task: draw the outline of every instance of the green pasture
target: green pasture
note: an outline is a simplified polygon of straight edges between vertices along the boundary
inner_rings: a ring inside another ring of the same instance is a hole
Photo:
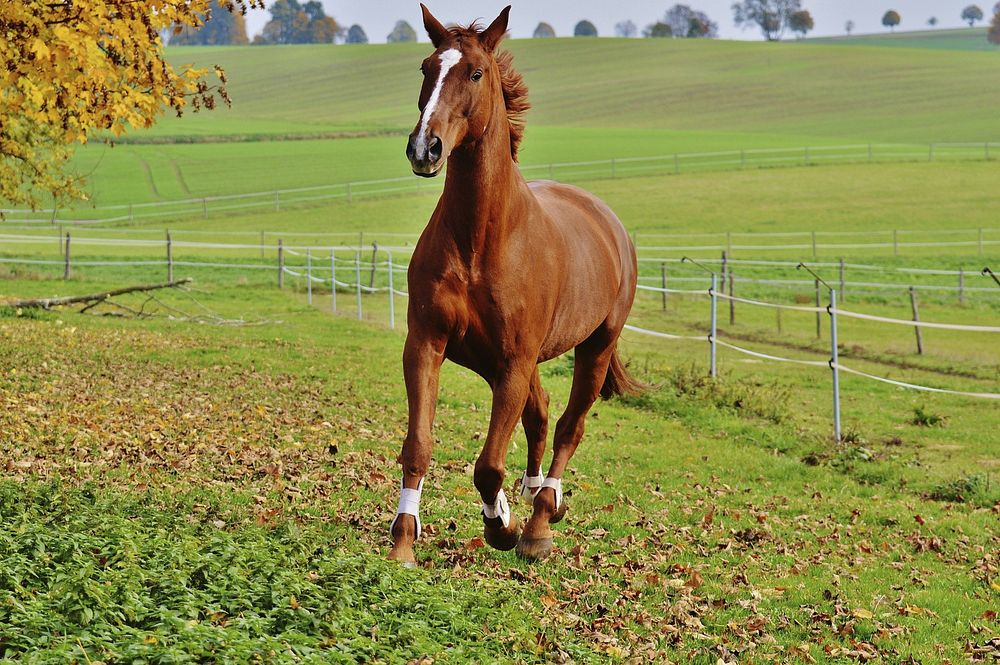
[[[808,44],[894,47],[942,50],[983,51],[998,52],[998,47],[986,40],[986,24],[970,28],[886,32],[846,36],[810,38],[803,41]]]
[[[468,372],[446,364],[438,410],[435,458],[422,506],[426,537],[419,543],[420,570],[408,571],[382,562],[398,484],[396,457],[407,414],[399,367],[402,333],[387,330],[375,296],[365,296],[369,322],[354,322],[349,297],[336,317],[289,282],[285,291],[207,274],[190,293],[164,292],[145,305],[149,320],[0,310],[0,442],[10,463],[1,493],[0,656],[18,662],[170,662],[180,658],[281,662],[400,662],[428,657],[438,662],[616,662],[631,659],[714,664],[720,657],[754,663],[810,657],[820,662],[856,662],[859,652],[888,661],[966,658],[972,649],[988,649],[998,601],[996,505],[999,413],[992,403],[909,392],[848,377],[843,381],[846,442],[835,446],[829,435],[829,370],[757,363],[723,350],[718,381],[706,381],[707,344],[654,340],[627,333],[621,346],[635,373],[655,387],[642,397],[598,403],[567,479],[571,509],[551,561],[531,565],[482,547],[471,470],[488,417],[488,388]],[[971,336],[964,347],[942,336],[927,342],[931,357],[918,360],[904,342],[844,325],[845,361],[869,371],[961,389],[997,387],[997,367],[987,339]],[[2,297],[97,291],[132,279],[126,268],[118,272],[61,283],[29,270],[0,281]],[[681,333],[704,325],[706,302],[692,297],[672,300],[664,314],[657,295],[639,298],[635,321]],[[768,320],[740,311],[736,328],[723,323],[725,339],[772,352]],[[821,358],[826,340],[809,341],[811,319],[785,319],[789,356]],[[542,367],[556,415],[569,394],[569,363],[559,359]],[[941,307],[927,315],[988,321],[988,310]],[[524,448],[518,432],[509,455],[510,482],[520,473]],[[243,325],[207,325],[206,314]],[[121,301],[137,310],[144,296]]]
[[[995,70],[994,54],[985,53],[790,43],[772,44],[733,42],[689,43],[685,40],[564,40],[513,40],[508,43],[530,87],[532,103],[521,161],[527,167],[556,163],[765,148],[791,149],[875,143],[917,146],[918,153],[932,143],[981,143],[1000,140],[990,109],[1000,104],[996,88],[982,84]],[[428,47],[419,45],[311,46],[280,48],[180,48],[169,51],[174,60],[223,65],[229,73],[233,107],[161,120],[152,130],[133,133],[113,149],[97,140],[79,150],[73,168],[89,178],[90,205],[104,206],[241,193],[408,176],[402,139],[417,121],[415,100],[420,83],[417,66]]]

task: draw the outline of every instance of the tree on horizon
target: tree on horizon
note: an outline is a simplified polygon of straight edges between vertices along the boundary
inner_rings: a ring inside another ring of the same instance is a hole
[[[265,25],[261,33],[254,37],[253,44],[334,43],[345,31],[334,18],[326,15],[322,3],[318,0],[310,0],[303,5],[296,0],[275,0],[269,8],[272,17]]]
[[[367,35],[362,27],[357,24],[353,24],[348,30],[345,43],[350,44],[367,44],[369,41]]]
[[[744,28],[757,25],[767,41],[780,41],[784,32],[789,26],[790,17],[796,12],[801,10],[801,0],[743,0],[732,5],[735,26]]]
[[[927,24],[932,28],[936,27],[938,20],[935,16],[932,16],[928,19]]]
[[[538,24],[533,33],[533,38],[552,38],[557,37],[553,27],[548,23],[543,21]]]
[[[588,20],[584,19],[577,23],[574,29],[574,37],[597,37],[598,33],[595,25]]]
[[[968,22],[970,28],[973,27],[975,22],[982,20],[984,16],[983,11],[978,5],[968,5],[962,10],[961,17],[964,21]]]
[[[637,36],[638,30],[634,22],[630,20],[626,20],[616,23],[614,30],[617,37],[632,38]]]
[[[662,22],[670,26],[672,36],[684,38],[715,38],[718,33],[718,24],[710,20],[705,12],[694,10],[689,5],[676,4],[665,13]]]
[[[987,41],[993,44],[1000,46],[1000,12],[996,12],[993,17],[987,33]]]
[[[417,42],[417,37],[416,32],[410,24],[404,20],[398,20],[392,31],[387,37],[387,43],[394,43]]]
[[[894,32],[894,28],[901,22],[901,16],[896,10],[889,10],[882,16],[882,25],[890,28],[891,32]]]
[[[672,30],[670,25],[661,21],[658,21],[646,27],[643,31],[643,36],[647,38],[667,38],[672,37]]]
[[[203,24],[199,27],[187,25],[177,26],[169,37],[168,45],[172,46],[193,45],[244,45],[249,43],[244,16],[240,13],[228,10],[221,0],[216,0],[213,6],[203,16]]]
[[[814,28],[814,20],[811,14],[808,10],[801,10],[792,14],[789,18],[789,28],[795,33],[799,35],[799,38],[804,38],[807,33]]]
[[[854,21],[849,19],[845,24],[845,30],[848,37],[850,37],[855,27]]]

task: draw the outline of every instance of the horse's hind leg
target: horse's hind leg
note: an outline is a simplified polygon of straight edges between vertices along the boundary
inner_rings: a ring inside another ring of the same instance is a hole
[[[530,503],[537,492],[544,478],[541,474],[541,463],[545,452],[548,428],[548,412],[549,396],[541,385],[538,369],[536,365],[531,381],[528,397],[521,418],[527,441],[527,463],[525,472],[521,480],[521,496]]]
[[[614,350],[617,334],[603,326],[576,348],[573,382],[570,397],[566,408],[556,425],[553,448],[553,459],[543,486],[535,495],[532,514],[524,529],[517,548],[518,554],[528,559],[536,560],[548,557],[553,545],[553,533],[549,525],[560,520],[565,512],[565,505],[561,497],[561,478],[568,462],[582,439],[586,415],[596,400],[604,383]]]

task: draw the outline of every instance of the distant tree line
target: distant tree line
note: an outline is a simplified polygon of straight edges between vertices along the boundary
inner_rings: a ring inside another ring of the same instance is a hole
[[[348,44],[366,44],[369,40],[364,29],[355,23],[345,30],[333,17],[327,16],[320,1],[275,0],[269,9],[271,17],[260,34],[254,37],[252,44],[332,43],[341,40]],[[801,0],[742,0],[732,5],[734,23],[742,28],[755,27],[767,41],[777,41],[788,31],[802,38],[816,27],[811,13],[801,7]],[[228,10],[223,0],[216,0],[216,5],[204,15],[202,26],[175,27],[169,36],[170,45],[236,45],[249,43],[244,16],[240,13]],[[641,36],[648,38],[714,38],[718,36],[718,24],[710,19],[706,13],[684,4],[675,4],[666,11],[663,17],[641,30]],[[399,20],[385,39],[390,43],[415,42],[418,34],[406,20]],[[993,14],[987,33],[987,40],[1000,46],[1000,1],[993,6]],[[626,19],[615,24],[614,33],[617,37],[632,38],[639,36],[640,30],[632,20]],[[972,4],[962,9],[960,17],[972,27],[986,16],[980,6]],[[598,37],[597,27],[590,20],[582,19],[574,25],[573,35],[577,37]],[[881,24],[893,31],[901,22],[900,12],[890,8],[882,15]],[[533,33],[533,38],[549,38],[557,36],[553,26],[544,20],[538,24]],[[855,29],[855,22],[849,19],[843,27],[849,37]],[[938,19],[932,16],[926,22],[932,28],[938,24]]]

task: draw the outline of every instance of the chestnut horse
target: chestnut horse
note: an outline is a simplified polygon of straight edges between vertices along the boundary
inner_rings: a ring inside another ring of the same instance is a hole
[[[446,183],[442,195],[415,248],[408,270],[409,299],[408,330],[403,356],[409,422],[400,458],[403,474],[401,497],[391,528],[393,546],[388,557],[415,566],[412,544],[420,534],[419,499],[432,454],[432,431],[441,365],[446,358],[479,374],[492,387],[492,410],[484,447],[475,465],[474,483],[481,496],[485,540],[496,549],[516,551],[531,561],[547,557],[553,546],[551,524],[561,519],[566,510],[560,479],[584,432],[584,419],[597,398],[634,391],[641,387],[626,371],[615,349],[633,301],[637,278],[637,262],[631,238],[606,203],[578,188],[549,181],[525,183],[515,163],[528,103],[522,77],[513,68],[510,53],[495,51],[507,29],[509,6],[482,32],[475,26],[446,28],[422,5],[424,26],[436,50],[422,64],[423,83],[419,98],[420,121],[409,137],[406,153],[416,176],[435,177],[447,161]],[[545,478],[540,474],[548,427],[548,396],[541,386],[537,365],[575,349],[573,383],[567,406],[555,429],[552,461]],[[503,487],[508,446],[519,418],[527,436],[527,468],[521,480],[521,496],[533,502],[533,512],[524,529],[510,511]]]

